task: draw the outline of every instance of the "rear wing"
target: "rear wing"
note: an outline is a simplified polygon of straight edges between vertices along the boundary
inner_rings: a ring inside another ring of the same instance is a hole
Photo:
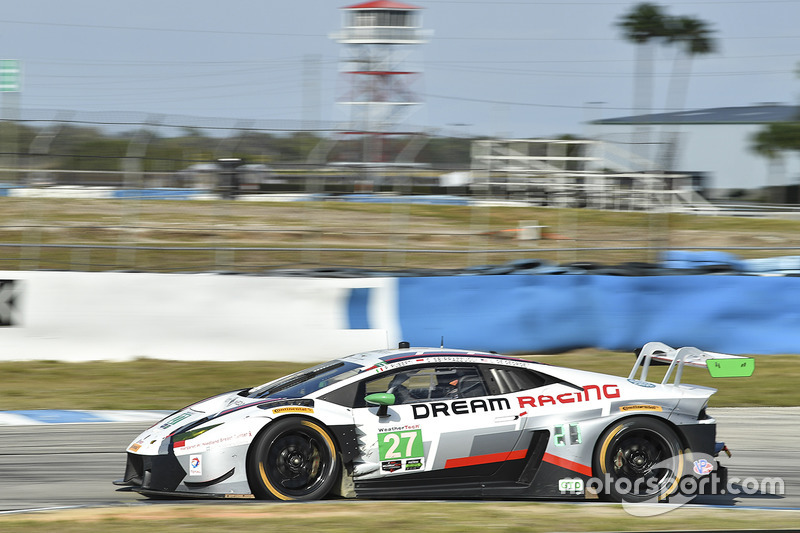
[[[637,360],[629,376],[629,380],[635,380],[637,371],[641,368],[640,381],[646,381],[649,368],[651,361],[670,365],[661,383],[667,385],[674,372],[674,384],[679,386],[684,366],[701,367],[706,367],[712,377],[747,377],[752,375],[755,365],[754,358],[704,351],[694,347],[684,347],[676,349],[659,342],[649,342],[642,347],[638,354]]]

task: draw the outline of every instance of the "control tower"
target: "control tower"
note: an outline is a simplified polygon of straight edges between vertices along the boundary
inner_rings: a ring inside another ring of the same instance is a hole
[[[402,124],[422,103],[411,87],[413,82],[421,76],[421,68],[412,66],[413,52],[426,42],[430,34],[421,28],[421,8],[407,4],[388,0],[375,0],[342,8],[342,28],[330,37],[342,45],[340,61],[340,74],[345,77],[347,91],[338,103],[346,109],[349,119],[341,133],[363,137],[362,164],[373,165],[387,162],[395,157],[385,152],[384,138],[388,135],[416,136],[419,132],[408,131]]]

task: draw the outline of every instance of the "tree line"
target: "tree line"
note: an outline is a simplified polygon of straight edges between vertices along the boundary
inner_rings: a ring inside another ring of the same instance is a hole
[[[649,113],[652,94],[652,44],[665,44],[678,47],[665,108],[677,111],[683,110],[685,103],[693,57],[714,53],[717,49],[716,39],[712,36],[713,31],[707,22],[692,16],[671,16],[659,5],[645,2],[636,5],[618,21],[623,37],[637,46],[637,71],[635,93],[636,108],[638,113]],[[778,158],[787,152],[800,152],[800,114],[794,121],[773,123],[766,125],[752,137],[750,148],[757,153],[772,159]]]
[[[293,165],[311,164],[314,152],[324,143],[331,144],[325,151],[325,162],[367,162],[365,143],[357,137],[333,143],[317,132],[291,132],[280,134],[272,132],[245,130],[226,137],[219,137],[195,128],[185,128],[176,136],[161,136],[157,129],[140,128],[125,132],[111,133],[102,127],[68,124],[40,128],[21,122],[2,121],[0,125],[0,156],[14,157],[19,164],[28,168],[120,171],[124,160],[134,157],[140,160],[144,171],[178,171],[191,165],[229,157],[238,158],[250,163]],[[661,44],[673,47],[676,53],[665,108],[680,111],[685,105],[693,59],[717,51],[717,43],[709,23],[695,17],[670,15],[659,5],[646,2],[635,5],[617,21],[622,37],[636,46],[637,54],[634,96],[634,107],[638,113],[648,113],[652,105],[653,45]],[[430,136],[422,143],[412,162],[438,168],[469,168],[471,142],[477,138]],[[767,125],[753,137],[751,148],[765,157],[777,158],[787,152],[800,151],[800,116],[794,121]],[[387,136],[383,141],[378,161],[393,161],[410,139]]]

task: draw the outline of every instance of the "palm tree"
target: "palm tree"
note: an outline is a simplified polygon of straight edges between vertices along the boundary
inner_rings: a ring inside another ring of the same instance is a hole
[[[660,6],[646,2],[637,5],[618,22],[618,26],[622,29],[624,38],[636,45],[637,56],[634,95],[634,114],[646,114],[650,112],[652,96],[652,78],[653,48],[650,43],[669,37],[669,31],[666,23],[667,19]],[[648,128],[644,126],[639,129],[641,135],[639,140],[642,144],[641,155],[647,160]]]
[[[785,172],[784,161],[784,155],[788,152],[796,152],[800,155],[800,115],[792,122],[785,122],[771,123],[751,136],[751,142],[750,149],[768,159],[770,166],[770,174],[776,174]],[[780,191],[776,188],[772,192],[770,200],[777,203],[783,201]]]
[[[677,49],[672,73],[666,98],[666,110],[683,110],[685,103],[691,71],[692,61],[695,56],[713,53],[717,50],[715,40],[711,37],[712,31],[704,21],[693,17],[685,16],[667,18],[665,23],[667,31],[666,40],[668,44],[676,45]],[[671,166],[678,132],[673,132],[671,140],[667,138],[668,134],[662,131],[662,153],[660,158],[663,168],[669,170]]]
[[[704,21],[688,16],[669,18],[667,24],[668,34],[666,38],[668,44],[673,44],[677,46],[677,50],[673,70],[668,98],[673,97],[675,106],[668,105],[667,109],[682,109],[685,101],[686,90],[691,72],[692,59],[696,56],[712,53],[716,51],[716,41],[711,37],[712,31]],[[682,82],[682,89],[672,87],[676,82]]]

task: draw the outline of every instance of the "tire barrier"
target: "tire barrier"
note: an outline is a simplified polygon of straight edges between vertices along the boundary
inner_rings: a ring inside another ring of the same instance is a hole
[[[306,269],[279,269],[263,272],[268,276],[347,278],[376,277],[433,277],[456,276],[497,275],[583,275],[587,274],[615,276],[675,276],[713,274],[717,275],[724,274],[750,276],[800,276],[800,256],[790,256],[755,259],[741,259],[729,253],[710,251],[666,251],[658,263],[630,262],[610,265],[590,262],[579,262],[557,263],[546,260],[525,258],[498,265],[484,265],[455,269],[431,269],[377,270],[354,267],[330,267]]]

